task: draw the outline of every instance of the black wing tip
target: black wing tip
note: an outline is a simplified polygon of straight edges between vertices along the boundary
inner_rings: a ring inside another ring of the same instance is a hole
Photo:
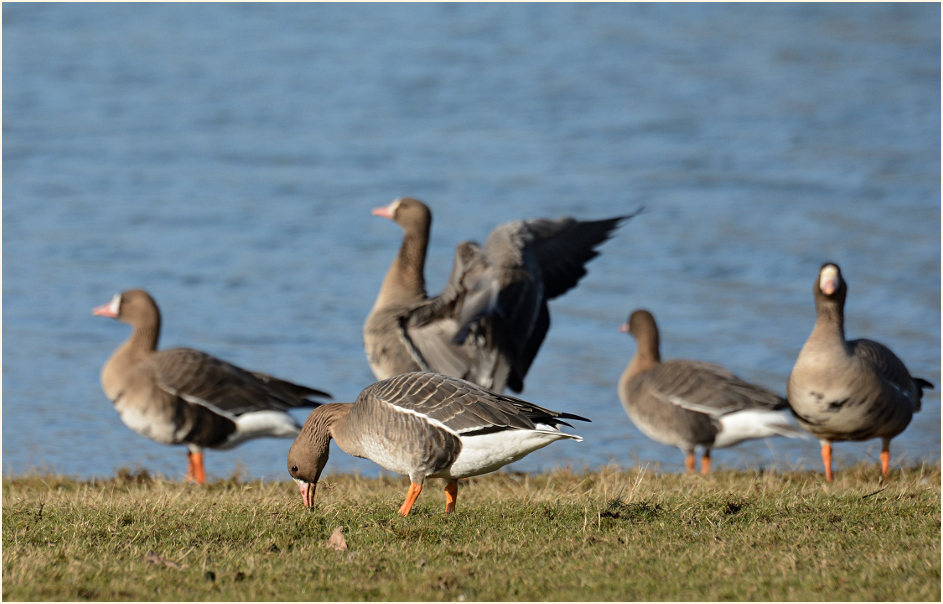
[[[578,221],[581,224],[599,228],[598,234],[599,240],[592,247],[607,240],[613,236],[617,228],[621,227],[624,222],[628,221],[645,212],[646,206],[642,205],[629,214],[596,220]]]
[[[324,404],[329,401],[333,400],[333,396],[326,392],[311,388],[306,387],[302,398],[299,399],[296,404],[291,405],[296,408],[315,408]],[[312,400],[312,397],[316,397],[326,399],[325,401]]]
[[[926,380],[922,378],[914,378],[914,381],[918,388],[922,390],[925,389],[934,389],[935,387],[933,383]]]
[[[637,209],[629,214],[615,218],[620,222],[629,220],[645,212],[648,208],[644,205],[640,205]]]
[[[555,419],[562,418],[580,421],[589,422],[593,421],[589,419],[575,414],[563,412],[558,415]],[[566,424],[565,422],[561,422],[568,426],[571,424]]]
[[[618,227],[623,223],[636,217],[645,212],[647,209],[645,205],[641,205],[631,213],[606,219],[599,220],[594,222],[611,225],[609,230],[613,230]]]

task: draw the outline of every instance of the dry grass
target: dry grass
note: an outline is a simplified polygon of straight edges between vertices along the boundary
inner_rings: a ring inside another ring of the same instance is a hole
[[[923,466],[897,471],[886,485],[877,482],[873,465],[843,470],[829,486],[818,473],[720,472],[706,478],[610,468],[584,473],[561,471],[539,475],[500,473],[467,481],[461,488],[457,513],[445,517],[441,481],[430,481],[407,520],[394,514],[406,493],[406,479],[329,476],[319,485],[316,509],[304,510],[293,482],[245,482],[235,478],[199,487],[123,472],[108,481],[80,482],[50,475],[3,480],[3,599],[16,600],[940,600],[940,468]],[[348,550],[327,547],[334,528],[340,527]]]

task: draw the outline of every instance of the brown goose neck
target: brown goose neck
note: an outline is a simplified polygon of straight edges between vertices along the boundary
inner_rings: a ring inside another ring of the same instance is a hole
[[[427,252],[429,233],[429,228],[427,227],[407,230],[404,235],[400,249],[385,277],[381,290],[381,297],[396,299],[405,298],[424,298],[426,294],[424,279],[424,266]]]
[[[824,298],[816,298],[816,309],[817,315],[813,332],[829,334],[837,334],[843,342],[845,338],[843,306],[837,301]]]
[[[320,432],[335,440],[339,447],[347,453],[357,455],[353,444],[356,440],[353,433],[355,427],[348,426],[348,420],[353,404],[349,403],[328,403],[323,405],[316,410],[320,417]]]
[[[653,349],[650,347],[644,347],[640,344],[635,354],[629,363],[624,373],[624,380],[629,381],[638,375],[652,368],[660,363],[660,355],[657,346]]]
[[[145,350],[149,352],[154,352],[157,348],[160,332],[160,323],[159,320],[157,322],[140,326],[136,326],[128,340],[129,344],[136,349]]]

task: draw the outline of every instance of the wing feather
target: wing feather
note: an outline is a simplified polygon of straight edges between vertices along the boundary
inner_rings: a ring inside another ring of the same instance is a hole
[[[568,425],[564,419],[589,420],[573,414],[556,412],[517,398],[491,392],[478,387],[467,381],[435,373],[418,372],[399,375],[376,384],[370,388],[370,395],[386,404],[421,415],[441,424],[458,434],[497,429],[536,429],[536,424],[557,425]]]
[[[155,353],[151,359],[158,383],[162,389],[188,402],[210,408],[215,412],[230,418],[254,411],[267,410],[285,410],[297,407],[316,406],[320,403],[308,399],[314,396],[329,396],[324,392],[275,378],[267,374],[250,372],[232,364],[197,350],[186,348],[175,348]]]

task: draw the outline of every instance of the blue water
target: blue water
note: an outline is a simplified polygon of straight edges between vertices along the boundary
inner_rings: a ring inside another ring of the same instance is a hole
[[[940,383],[940,5],[931,3],[830,5],[424,4],[7,4],[3,6],[3,474],[52,471],[80,477],[109,476],[122,466],[182,478],[185,450],[152,443],[124,427],[98,386],[100,365],[128,334],[127,326],[89,314],[118,290],[145,286],[164,311],[162,346],[194,346],[244,366],[325,389],[348,401],[373,380],[362,349],[361,326],[399,242],[400,230],[369,211],[403,194],[420,197],[434,209],[427,282],[433,294],[444,285],[456,242],[483,238],[498,222],[537,216],[605,217],[648,207],[606,244],[579,287],[551,304],[553,326],[526,381],[525,399],[588,416],[594,423],[576,426],[586,441],[557,443],[511,466],[519,471],[641,464],[671,472],[683,469],[681,452],[645,439],[623,414],[614,388],[635,344],[616,329],[633,308],[648,307],[660,322],[664,357],[711,360],[779,392],[815,319],[810,288],[824,260],[839,262],[851,287],[846,311],[848,337],[872,337],[892,347],[918,376]],[[284,478],[288,440],[269,439],[206,455],[209,477]],[[770,439],[716,452],[716,466],[821,469],[817,442]],[[935,389],[907,431],[892,444],[893,465],[940,460],[940,399]],[[879,457],[876,441],[836,445],[837,468]],[[377,466],[335,450],[327,470],[377,474]]]

